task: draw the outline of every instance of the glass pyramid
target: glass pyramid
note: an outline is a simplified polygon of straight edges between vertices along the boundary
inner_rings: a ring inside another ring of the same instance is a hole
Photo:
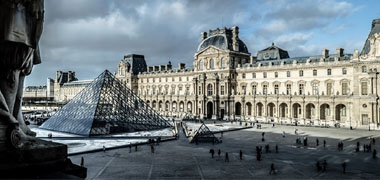
[[[87,136],[102,135],[147,130],[153,130],[166,128],[172,126],[170,122],[166,120],[136,95],[111,73],[107,69],[103,73],[98,76],[95,80],[79,93],[70,101],[53,115],[53,116],[40,126],[40,128],[50,130],[70,133]]]
[[[202,122],[202,124],[198,130],[193,133],[194,134],[192,139],[191,139],[190,143],[197,141],[202,142],[218,142],[218,140],[215,136],[213,132]]]

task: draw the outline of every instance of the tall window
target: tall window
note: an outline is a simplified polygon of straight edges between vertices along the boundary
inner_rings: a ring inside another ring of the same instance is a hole
[[[360,94],[364,95],[368,95],[368,83],[366,82],[361,82],[361,91],[362,93]]]
[[[286,87],[286,94],[289,95],[291,94],[291,84],[287,84]]]
[[[326,88],[327,95],[331,95],[332,93],[332,83],[327,83],[327,87],[326,85],[327,89]]]
[[[318,95],[318,85],[319,84],[315,83],[313,85],[313,95]]]
[[[287,77],[290,77],[291,76],[291,72],[289,71],[287,71]]]
[[[252,73],[252,78],[256,78],[256,73]]]
[[[263,85],[263,95],[266,95],[267,93],[267,85]]]
[[[204,66],[203,60],[200,60],[199,63],[199,70],[203,70],[203,66]]]
[[[243,80],[244,79],[246,78],[246,74],[244,72],[242,75]]]
[[[367,72],[367,67],[366,66],[362,66],[362,71],[363,73]]]
[[[245,95],[246,93],[246,86],[242,86],[242,94]]]
[[[348,83],[344,82],[343,84],[342,82],[342,95],[347,95],[348,93]]]
[[[331,75],[331,69],[327,69],[327,75]]]
[[[276,96],[279,92],[279,85],[276,84],[274,87],[274,94],[276,94]]]
[[[347,69],[346,68],[342,68],[342,73],[343,75],[347,74]]]
[[[212,58],[210,61],[210,69],[214,69],[214,60]]]
[[[267,72],[263,72],[263,78],[267,78]]]
[[[313,76],[317,76],[317,70],[313,70]]]
[[[223,58],[221,58],[221,68],[224,69],[225,67],[225,59]]]
[[[224,95],[225,91],[224,89],[224,85],[221,85],[221,95]]]
[[[254,96],[257,92],[257,90],[256,85],[253,85],[252,88],[252,93]]]
[[[299,95],[303,95],[304,93],[304,84],[299,84]]]
[[[303,75],[303,70],[300,70],[299,72],[299,76],[302,77]]]
[[[199,92],[198,90],[199,94],[199,95],[203,94],[201,92],[202,89],[200,85],[199,87]]]
[[[275,72],[275,78],[279,77],[278,76],[278,72]]]
[[[212,96],[213,92],[213,88],[211,84],[208,84],[207,88],[208,96]]]

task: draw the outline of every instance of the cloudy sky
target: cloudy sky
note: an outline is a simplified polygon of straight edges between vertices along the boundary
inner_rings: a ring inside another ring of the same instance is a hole
[[[380,17],[380,0],[357,1],[331,0],[243,0],[239,1],[231,0],[185,0],[179,1],[151,0],[145,1],[139,0],[45,0],[45,22],[41,45],[43,63],[35,67],[32,74],[26,78],[26,85],[45,85],[47,76],[54,78],[56,70],[75,71],[79,80],[92,79],[106,69],[115,71],[118,64],[125,54],[135,53],[145,55],[148,65],[166,64],[170,60],[176,67],[179,62],[185,62],[187,66],[192,66],[193,56],[200,41],[201,32],[216,28],[240,26],[240,37],[246,44],[251,54],[256,55],[257,51],[268,46],[273,42],[278,46],[289,51],[291,57],[313,55],[319,55],[322,48],[327,48],[333,53],[337,47],[343,47],[347,53],[352,53],[354,49],[361,49],[370,30],[372,20]]]

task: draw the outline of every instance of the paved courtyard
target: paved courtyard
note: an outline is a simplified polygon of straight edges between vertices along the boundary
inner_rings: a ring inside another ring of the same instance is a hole
[[[214,145],[203,143],[197,145],[189,143],[181,131],[179,140],[164,142],[155,147],[155,153],[151,153],[150,146],[146,145],[139,146],[136,153],[133,147],[131,154],[128,147],[119,149],[73,156],[70,157],[74,163],[80,164],[80,157],[84,157],[85,165],[88,169],[88,179],[215,179],[380,179],[380,158],[372,160],[372,153],[355,152],[356,144],[360,140],[361,145],[370,143],[368,137],[376,137],[375,149],[380,150],[380,131],[351,130],[345,129],[285,126],[277,126],[273,128],[269,125],[263,125],[262,129],[248,129],[223,133],[223,143]],[[263,152],[262,161],[257,161],[255,147],[259,145],[264,147],[268,143],[272,152],[268,153]],[[318,172],[316,169],[316,161],[327,160],[327,172]],[[306,147],[295,144],[297,138],[307,136],[310,144]],[[210,147],[217,151],[221,149],[223,155],[211,158]],[[271,162],[274,164],[278,174],[269,175]],[[343,151],[337,151],[337,145],[342,139],[344,143]],[[347,172],[343,175],[341,163],[347,162]],[[280,153],[274,153],[274,147],[277,143]],[[261,132],[265,132],[265,142],[261,141]],[[239,150],[243,150],[243,160],[239,159]],[[230,162],[225,162],[225,155],[228,151]],[[320,145],[316,147],[316,138],[320,140]],[[325,149],[323,146],[323,139],[328,143]],[[282,137],[282,131],[286,131],[286,138]],[[299,135],[293,134],[296,127]]]

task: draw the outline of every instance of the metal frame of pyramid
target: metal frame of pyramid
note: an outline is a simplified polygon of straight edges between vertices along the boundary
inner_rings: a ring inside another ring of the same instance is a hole
[[[87,136],[102,135],[147,130],[153,130],[173,127],[171,123],[166,120],[135,94],[111,73],[107,69],[101,74],[90,84],[79,93],[48,120],[39,128]]]
[[[190,142],[191,143],[195,142],[197,138],[198,140],[198,142],[218,142],[218,138],[216,138],[213,132],[202,122],[202,124],[197,131],[195,131],[193,136]]]

